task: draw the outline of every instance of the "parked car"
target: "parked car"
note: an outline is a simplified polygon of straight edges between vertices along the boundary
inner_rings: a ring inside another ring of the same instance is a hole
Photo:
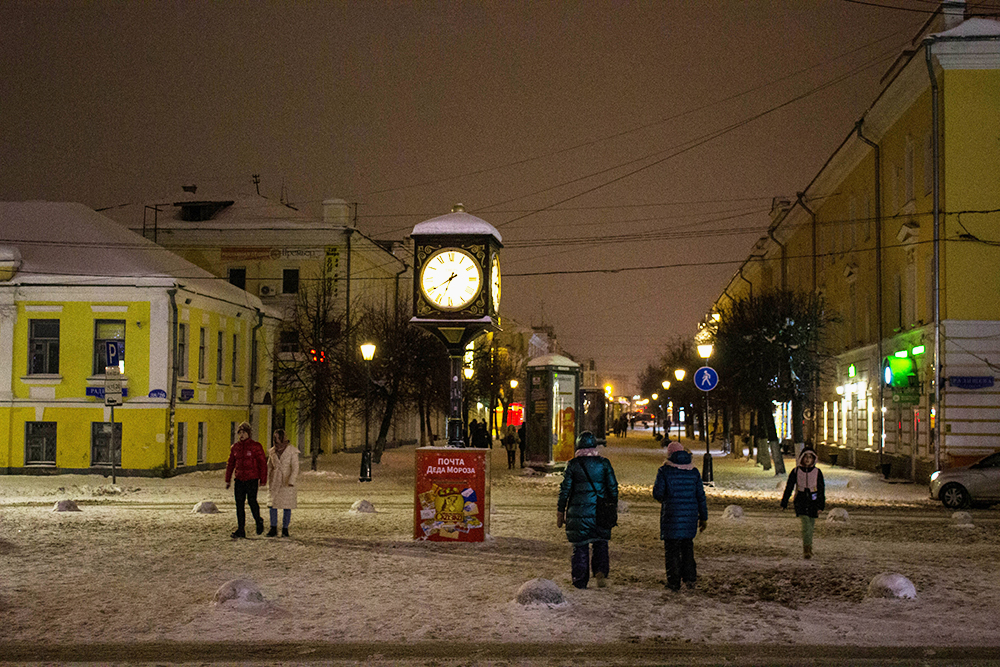
[[[971,465],[952,468],[935,472],[931,475],[929,487],[931,498],[940,500],[947,509],[961,509],[972,504],[985,505],[1000,503],[1000,452],[996,452]]]

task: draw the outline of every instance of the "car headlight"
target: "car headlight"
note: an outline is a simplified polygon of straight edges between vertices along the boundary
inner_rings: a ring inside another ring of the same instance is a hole
[[[940,475],[940,471],[936,471],[931,474],[930,479],[931,482],[935,481],[939,476]]]

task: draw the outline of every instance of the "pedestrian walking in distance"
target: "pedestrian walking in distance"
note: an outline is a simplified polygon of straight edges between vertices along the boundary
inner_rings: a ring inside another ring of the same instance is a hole
[[[514,469],[515,467],[516,456],[518,447],[518,440],[514,426],[509,425],[502,442],[507,454],[508,469]]]
[[[267,467],[265,453],[261,444],[250,437],[251,425],[247,422],[242,422],[237,429],[237,441],[232,444],[225,475],[225,486],[228,490],[232,479],[233,481],[238,527],[230,536],[234,539],[246,537],[245,528],[245,512],[244,501],[248,504],[256,525],[256,535],[263,534],[264,525],[257,499],[258,487],[267,485]]]
[[[660,536],[664,543],[666,575],[666,588],[675,591],[680,590],[682,580],[688,588],[694,588],[697,578],[697,571],[693,548],[693,538],[707,527],[707,504],[701,474],[691,463],[692,457],[676,440],[667,446],[667,460],[658,471],[653,490],[653,497],[661,502],[660,525]]]
[[[520,468],[525,468],[525,457],[526,435],[526,422],[522,422],[517,431],[518,437],[518,444]]]
[[[604,587],[609,573],[609,559],[608,542],[611,536],[611,528],[598,525],[598,499],[602,498],[617,504],[618,498],[618,484],[610,461],[598,454],[596,437],[590,431],[583,431],[576,442],[575,457],[567,464],[560,490],[557,507],[557,527],[565,526],[568,541],[573,545],[571,564],[572,584],[579,589],[586,589],[592,571],[599,587]],[[593,552],[591,559],[591,544]]]
[[[796,466],[789,475],[781,502],[781,509],[787,509],[789,499],[794,490],[793,506],[796,514],[800,519],[803,544],[803,554],[805,559],[811,559],[813,552],[813,535],[815,522],[819,512],[825,510],[825,486],[822,472],[816,467],[817,455],[811,448],[805,448],[799,455]]]
[[[267,537],[277,537],[277,522],[278,510],[282,509],[282,524],[281,533],[282,537],[289,537],[289,527],[292,511],[297,505],[297,491],[296,484],[299,471],[299,450],[290,444],[283,429],[278,429],[273,434],[271,447],[268,453],[267,468],[267,484],[269,491],[269,511],[270,527]]]

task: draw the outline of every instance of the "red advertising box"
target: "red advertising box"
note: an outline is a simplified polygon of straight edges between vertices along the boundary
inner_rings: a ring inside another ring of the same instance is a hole
[[[416,448],[415,510],[414,537],[421,540],[444,541],[483,542],[489,530],[490,450],[441,447]]]

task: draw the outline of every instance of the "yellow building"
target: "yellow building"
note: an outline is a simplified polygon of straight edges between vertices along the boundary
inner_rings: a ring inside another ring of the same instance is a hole
[[[715,306],[722,309],[730,299],[769,287],[818,292],[842,322],[831,331],[825,347],[834,360],[803,431],[812,434],[822,457],[836,456],[840,463],[920,480],[939,467],[966,464],[1000,448],[1000,392],[994,383],[1000,352],[1000,185],[997,175],[1000,161],[1000,21],[965,17],[964,2],[946,1],[887,74],[883,90],[816,176],[796,198],[775,198],[769,234],[759,240]],[[791,412],[783,408],[778,414],[787,422]]]
[[[259,299],[290,320],[300,292],[319,279],[323,270],[332,287],[331,308],[349,329],[361,305],[374,304],[390,309],[407,303],[412,289],[412,272],[402,257],[412,256],[412,249],[376,242],[360,231],[351,220],[351,207],[341,199],[324,201],[321,219],[288,205],[259,195],[205,196],[194,186],[188,186],[174,199],[116,212],[116,217],[140,234]],[[279,402],[275,408],[277,423],[304,455],[318,448],[325,452],[359,448],[363,442],[363,426],[340,408],[334,432],[324,433],[320,442],[314,442],[310,425],[299,425],[297,406],[282,404],[279,389],[275,388]],[[415,441],[420,428],[414,411],[400,410],[387,439],[397,442]],[[290,330],[276,338],[273,355],[301,355],[305,353]],[[342,352],[359,354],[355,347]]]
[[[82,205],[69,203],[5,202],[0,204],[0,473],[110,472],[113,462],[123,475],[158,475],[224,466],[239,422],[251,421],[254,438],[268,444],[271,427],[270,372],[266,350],[279,321],[276,313],[253,297]],[[105,390],[115,388],[115,374],[108,373],[109,354],[118,359],[121,404],[106,405]]]

